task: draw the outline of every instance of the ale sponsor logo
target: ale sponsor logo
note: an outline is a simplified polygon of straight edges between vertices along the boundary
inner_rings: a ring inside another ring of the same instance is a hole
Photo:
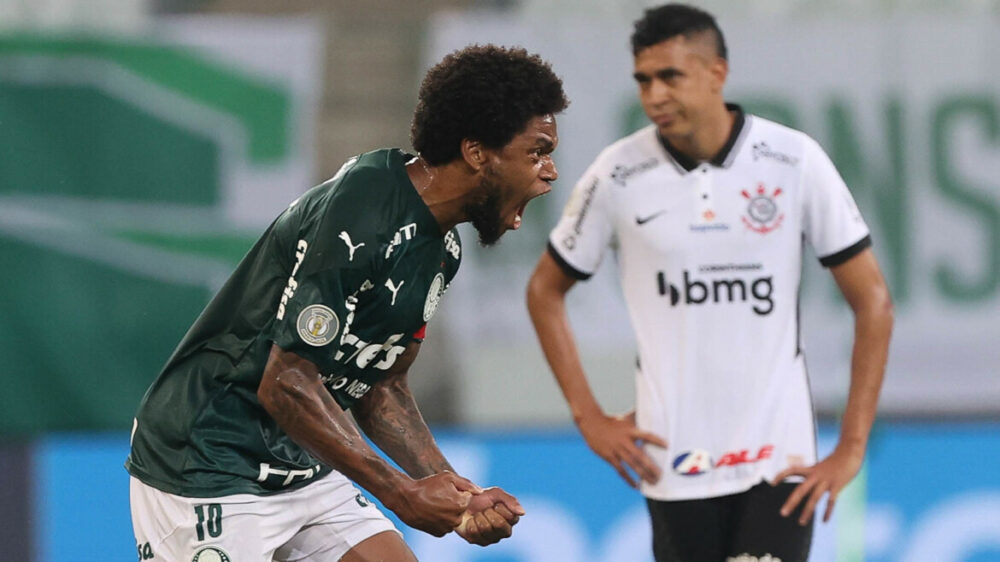
[[[672,465],[675,472],[683,476],[695,476],[707,473],[713,469],[736,466],[755,463],[772,457],[775,445],[769,444],[761,447],[754,452],[748,449],[726,452],[720,456],[718,461],[714,461],[707,451],[700,449],[695,449],[681,453],[673,460]]]

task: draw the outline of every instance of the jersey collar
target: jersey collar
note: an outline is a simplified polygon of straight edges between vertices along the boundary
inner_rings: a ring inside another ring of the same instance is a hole
[[[441,232],[441,226],[427,205],[410,179],[406,169],[406,163],[417,157],[398,148],[390,149],[390,161],[389,166],[395,170],[395,174],[406,197],[412,200],[414,207],[421,210],[416,212],[421,215],[420,219],[423,223],[420,229],[438,238],[443,238],[447,232]]]
[[[735,119],[730,134],[721,150],[708,162],[713,166],[726,168],[731,165],[743,137],[747,122],[745,114],[741,106],[737,104],[727,103],[726,109],[735,113]],[[668,140],[657,132],[657,138],[675,164],[677,166],[687,172],[694,170],[700,163],[673,147]]]

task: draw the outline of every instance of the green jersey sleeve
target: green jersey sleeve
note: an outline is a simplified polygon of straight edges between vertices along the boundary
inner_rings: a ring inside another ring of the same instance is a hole
[[[339,342],[349,330],[360,293],[370,289],[382,262],[376,258],[382,237],[379,232],[378,207],[360,199],[354,191],[320,186],[325,192],[293,205],[279,220],[275,233],[288,253],[288,279],[280,298],[271,331],[271,340],[284,350],[292,352],[315,363],[322,372],[332,371]]]

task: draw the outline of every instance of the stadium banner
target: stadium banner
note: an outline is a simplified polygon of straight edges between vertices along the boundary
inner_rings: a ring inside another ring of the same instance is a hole
[[[777,16],[766,19],[720,17],[730,51],[727,99],[743,104],[746,110],[806,131],[820,142],[838,166],[873,231],[874,246],[896,301],[896,324],[881,411],[904,415],[1000,413],[999,355],[996,350],[996,318],[1000,317],[1000,84],[1000,74],[985,72],[1000,49],[1000,24],[991,18],[895,16],[891,18]],[[558,19],[479,12],[450,13],[437,18],[426,49],[427,63],[470,42],[522,45],[548,59],[564,81],[572,105],[558,121],[560,144],[554,156],[561,175],[551,194],[530,206],[521,231],[505,238],[499,248],[483,250],[468,243],[462,272],[449,294],[448,323],[461,375],[460,407],[469,420],[482,423],[509,423],[520,418],[564,422],[570,418],[538,348],[523,303],[523,287],[577,178],[604,146],[647,123],[637,103],[628,38],[637,13],[600,18],[561,13]],[[619,289],[614,259],[608,258],[596,276],[570,292],[570,314],[592,383],[608,410],[627,409],[633,400],[634,340]],[[819,412],[836,416],[846,401],[853,327],[851,315],[827,272],[809,255],[804,272],[801,315],[812,384]],[[765,155],[768,146],[755,146],[754,155]]]
[[[1000,479],[995,468],[1000,459],[1000,424],[939,425],[881,424],[871,443],[864,478],[853,482],[840,498],[832,523],[816,523],[811,562],[962,562],[996,560],[1000,553]],[[592,453],[574,431],[525,430],[509,432],[436,431],[438,442],[459,473],[484,486],[498,485],[516,495],[527,510],[510,539],[485,549],[469,545],[454,535],[438,539],[399,525],[419,559],[437,562],[482,562],[500,560],[515,562],[644,562],[652,560],[649,524],[644,502],[612,469]],[[36,562],[56,562],[70,558],[76,562],[136,559],[128,505],[128,477],[121,465],[128,451],[128,435],[116,433],[100,435],[52,435],[36,443],[34,457],[33,514]],[[829,450],[836,434],[831,427],[820,428],[820,448]]]
[[[154,19],[141,36],[10,32],[0,34],[0,280],[0,434],[32,433],[49,429],[127,429],[141,396],[189,325],[268,223],[313,182],[314,132],[321,86],[322,28],[310,20],[218,17],[167,17]]]

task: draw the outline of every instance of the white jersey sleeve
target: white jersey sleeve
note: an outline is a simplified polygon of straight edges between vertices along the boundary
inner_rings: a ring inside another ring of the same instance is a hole
[[[608,184],[605,174],[600,173],[600,166],[595,162],[580,179],[565,207],[561,219],[551,233],[549,239],[549,252],[567,274],[580,280],[588,279],[598,268],[613,239],[613,219],[609,202]]]
[[[869,230],[847,186],[830,159],[816,141],[809,138],[804,149],[802,229],[805,237],[825,267],[839,265],[871,245]]]

